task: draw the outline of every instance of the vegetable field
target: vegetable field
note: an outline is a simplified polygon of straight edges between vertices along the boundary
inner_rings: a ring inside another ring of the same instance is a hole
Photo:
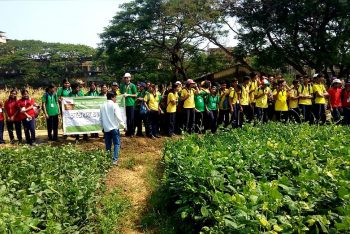
[[[185,224],[190,226],[192,232],[219,233],[350,233],[350,129],[340,126],[285,125],[273,123],[259,127],[246,127],[217,135],[189,136],[182,140],[168,143],[164,152],[165,164],[164,184],[168,195],[167,205]]]
[[[77,150],[71,145],[67,145],[63,147],[42,146],[38,147],[4,148],[0,151],[0,233],[26,233],[43,231],[46,233],[74,233],[76,232],[87,233],[95,232],[99,229],[96,224],[99,218],[97,214],[102,212],[97,210],[98,204],[104,191],[103,180],[106,171],[111,163],[109,158],[101,151],[82,152]]]

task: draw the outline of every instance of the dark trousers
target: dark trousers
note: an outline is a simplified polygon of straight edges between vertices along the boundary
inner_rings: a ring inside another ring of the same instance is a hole
[[[255,107],[255,112],[257,116],[258,120],[258,122],[267,123],[268,121],[268,108],[265,108]]]
[[[297,123],[301,123],[300,112],[299,108],[292,108],[290,109],[289,110],[289,119],[290,119],[295,122]]]
[[[269,102],[268,108],[267,112],[268,110],[268,118],[269,120],[273,120],[273,119],[275,115],[274,102]]]
[[[159,113],[158,111],[150,110],[149,114],[150,124],[151,129],[150,131],[151,135],[156,136],[158,135],[159,129]]]
[[[172,113],[167,113],[168,130],[168,135],[170,136],[174,134],[175,128],[176,116],[176,112]]]
[[[219,111],[218,124],[218,125],[222,125],[220,124],[224,123],[224,126],[225,128],[229,125],[230,121],[229,117],[230,111],[229,109],[225,110],[220,109]]]
[[[234,108],[234,112],[232,114],[231,119],[232,127],[235,128],[242,127],[243,113],[240,109],[240,105],[238,104],[236,104],[232,107]]]
[[[146,131],[146,135],[150,134],[148,132],[149,128],[146,121],[147,121],[147,114],[141,114],[139,110],[135,110],[134,116],[135,118],[135,127],[137,128],[137,132],[136,135],[141,136],[142,134],[142,123],[144,124]],[[135,133],[135,130],[134,131]]]
[[[182,111],[177,111],[176,114],[175,130],[176,135],[177,134],[181,134],[183,126],[183,119],[182,121],[183,115],[183,111],[181,110]]]
[[[209,118],[211,132],[214,133],[217,131],[217,124],[218,114],[218,110],[212,110],[206,113],[208,113],[208,120]]]
[[[276,120],[282,122],[287,122],[288,118],[288,111],[275,111],[276,115]]]
[[[22,123],[24,130],[26,141],[27,143],[31,145],[32,144],[35,142],[35,118],[34,118],[29,121],[25,120],[27,119],[22,120]]]
[[[135,132],[134,123],[134,106],[126,106],[126,112],[127,124],[127,128],[126,135],[129,136],[133,136]]]
[[[22,135],[21,122],[19,121],[7,121],[6,123],[9,136],[10,140],[13,141],[14,139],[14,134],[13,132],[15,126],[16,135],[18,140],[18,141],[22,141]]]
[[[251,122],[253,120],[252,109],[250,105],[242,105],[244,117],[247,122]]]
[[[299,107],[304,118],[305,123],[306,122],[309,122],[311,125],[313,122],[312,105],[306,105],[300,104]]]
[[[0,143],[5,143],[4,138],[3,140],[4,126],[4,120],[1,120],[0,123]]]
[[[204,112],[195,112],[195,130],[193,130],[197,133],[203,133],[204,127]]]
[[[315,122],[317,124],[325,124],[326,120],[325,108],[325,104],[314,104],[314,108]]]
[[[45,121],[47,122],[48,138],[50,140],[57,140],[58,138],[58,115],[54,115],[56,116],[49,116],[49,118]]]
[[[184,128],[189,134],[193,133],[194,129],[195,121],[195,109],[193,108],[185,108],[183,109],[184,117]]]
[[[343,113],[344,117],[343,124],[346,125],[350,125],[350,107],[343,107]]]
[[[339,123],[339,122],[341,118],[341,114],[340,112],[341,108],[339,107],[334,107],[332,111],[333,122],[335,123]]]

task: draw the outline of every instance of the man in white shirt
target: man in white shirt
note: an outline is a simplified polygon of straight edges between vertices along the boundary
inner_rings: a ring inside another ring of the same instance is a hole
[[[113,93],[107,93],[107,101],[101,106],[100,111],[100,123],[102,128],[104,132],[104,136],[107,152],[111,152],[112,143],[114,144],[113,165],[118,165],[118,157],[120,145],[120,134],[119,130],[120,126],[125,127],[125,123],[123,122],[121,114],[119,110],[118,104],[116,102],[116,95]]]

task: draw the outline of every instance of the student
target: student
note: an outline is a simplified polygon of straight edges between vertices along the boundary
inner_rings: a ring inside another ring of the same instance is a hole
[[[293,82],[293,86],[291,90],[289,92],[288,104],[289,108],[289,116],[291,120],[292,118],[295,122],[300,123],[301,123],[300,117],[299,104],[299,94],[298,90],[300,85],[299,80],[294,80]]]
[[[99,87],[101,88],[101,92],[100,92],[99,96],[103,96],[107,97],[108,89],[107,85],[106,84],[103,84]]]
[[[125,98],[126,113],[127,121],[127,125],[126,136],[129,137],[134,137],[134,130],[135,132],[134,123],[134,111],[135,101],[137,94],[137,88],[135,84],[131,83],[131,74],[129,73],[125,73],[123,79],[123,81],[120,86],[120,90],[121,94],[123,94]]]
[[[0,101],[0,144],[5,144],[4,137],[3,139],[4,127],[4,105],[2,101]]]
[[[42,97],[42,102],[43,112],[45,116],[47,125],[48,136],[48,140],[51,141],[57,141],[58,139],[58,125],[59,121],[58,116],[60,113],[57,94],[56,93],[56,88],[54,84],[50,84],[47,89],[47,91]]]
[[[218,94],[220,98],[219,109],[218,125],[222,125],[220,124],[224,123],[224,128],[225,128],[229,125],[230,121],[230,114],[229,95],[230,91],[231,90],[227,89],[227,85],[226,82],[222,81],[220,85],[220,89]]]
[[[113,82],[112,84],[112,88],[110,92],[115,94],[116,96],[120,95],[120,93],[119,84],[117,82]]]
[[[286,122],[288,119],[288,106],[287,104],[288,94],[286,86],[286,82],[282,79],[279,79],[277,83],[277,89],[273,92],[273,96],[275,101],[275,105],[276,119],[277,121],[281,121]]]
[[[96,84],[95,82],[91,82],[90,84],[90,88],[89,91],[84,95],[87,96],[99,96],[99,94],[97,90]]]
[[[350,125],[350,81],[347,81],[345,84],[345,88],[343,89],[341,97],[342,101],[343,112],[344,118],[343,124],[347,126]]]
[[[71,90],[71,85],[68,79],[63,79],[62,83],[62,87],[59,87],[57,91],[57,95],[60,101],[62,98],[63,97],[69,97],[70,92],[71,94],[72,88]]]
[[[211,132],[214,133],[216,133],[217,129],[217,122],[219,107],[220,98],[217,94],[217,90],[216,86],[212,86],[210,90],[210,95],[207,96],[206,103],[206,109],[208,117],[208,119],[210,123]]]
[[[242,119],[242,113],[240,103],[241,86],[239,85],[238,84],[238,80],[236,79],[235,78],[232,82],[232,86],[230,89],[229,100],[231,116],[231,123],[233,128],[241,127]]]
[[[271,94],[271,91],[269,87],[268,88],[269,83],[268,80],[264,80],[261,86],[256,89],[254,98],[256,102],[255,105],[256,113],[259,121],[263,121],[261,122],[266,123],[268,122],[268,98]]]
[[[299,96],[299,107],[303,116],[305,122],[313,123],[312,104],[313,95],[314,93],[312,85],[310,82],[310,78],[308,76],[304,76],[303,79],[303,83],[299,86],[298,90]]]
[[[331,89],[330,87],[328,90],[329,96],[328,103],[332,114],[333,120],[335,123],[339,123],[339,122],[341,118],[341,114],[342,102],[341,98],[342,92],[342,84],[341,80],[337,79],[334,79],[332,83]]]
[[[325,124],[326,120],[325,106],[326,104],[326,97],[328,100],[328,96],[329,96],[324,85],[324,75],[322,74],[318,74],[316,78],[316,82],[313,86],[313,90],[315,94],[315,102],[314,107],[315,123],[318,124],[318,123]]]
[[[247,122],[251,122],[253,119],[252,110],[250,104],[250,96],[249,98],[250,90],[249,92],[250,77],[247,76],[243,78],[243,82],[242,89],[240,96],[240,104],[243,110],[244,118],[245,118]]]
[[[175,135],[174,130],[175,132],[176,113],[176,108],[178,101],[178,91],[179,87],[177,84],[173,84],[172,87],[167,96],[167,108],[166,108],[168,127],[168,131],[167,133],[169,137],[171,137]]]
[[[160,138],[159,133],[159,115],[160,115],[162,111],[160,108],[159,104],[161,100],[161,95],[157,90],[156,85],[152,84],[151,84],[149,88],[149,92],[147,92],[144,98],[145,104],[148,111],[150,123],[150,138]]]
[[[194,97],[199,91],[198,87],[197,87],[195,82],[191,79],[187,79],[186,85],[184,89],[182,89],[181,96],[181,100],[183,103],[183,111],[184,127],[185,131],[186,131],[190,134],[194,131],[195,119],[195,104]]]
[[[136,136],[141,137],[143,137],[144,136],[142,132],[142,124],[143,122],[146,130],[146,135],[149,135],[148,129],[149,131],[149,127],[147,124],[147,109],[144,103],[144,98],[146,94],[146,85],[144,82],[140,82],[142,83],[137,84],[137,90],[138,90],[136,98],[134,112],[135,122],[135,126],[134,126],[137,131]]]
[[[26,140],[27,144],[31,145],[35,144],[35,139],[36,141],[35,134],[35,113],[33,108],[35,103],[33,99],[29,97],[29,93],[26,89],[22,89],[21,92],[22,98],[17,101],[17,107],[19,111],[19,120],[22,122],[24,130]]]
[[[69,95],[69,97],[80,97],[84,95],[82,94],[84,93],[80,92],[80,85],[77,83],[73,83],[71,86],[72,91],[71,92]],[[83,134],[83,140],[88,141],[88,136],[87,134]],[[76,141],[77,143],[79,140],[79,135],[75,135]]]
[[[209,93],[208,87],[209,83],[204,81],[203,81],[200,86],[199,91],[196,95],[195,93],[195,132],[200,134],[204,132],[206,120],[205,107],[205,101],[206,97]]]
[[[259,75],[255,72],[251,72],[250,74],[249,91],[249,95],[251,110],[252,118],[254,118],[255,114],[255,92],[259,86]]]
[[[4,109],[6,113],[6,124],[11,144],[14,144],[14,136],[13,131],[15,126],[15,129],[18,142],[22,144],[22,139],[21,122],[19,119],[17,104],[17,90],[13,89],[10,91],[10,95],[9,98],[5,101],[4,108]]]
[[[112,144],[114,144],[113,159],[113,165],[118,165],[118,160],[120,144],[120,134],[119,130],[120,126],[125,128],[125,123],[123,122],[121,114],[119,110],[118,104],[116,102],[116,95],[112,93],[107,93],[107,101],[101,106],[100,111],[100,124],[103,130],[104,134],[104,138],[107,152],[111,152]]]

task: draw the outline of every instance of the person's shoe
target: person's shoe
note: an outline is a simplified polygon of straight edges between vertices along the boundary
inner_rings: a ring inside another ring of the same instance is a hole
[[[154,135],[150,135],[149,138],[154,139],[155,139],[155,136]]]
[[[0,140],[0,144],[5,144],[5,141],[3,139],[1,142]]]
[[[14,140],[10,140],[10,144],[15,144],[15,141]]]
[[[145,136],[141,133],[142,134],[136,134],[137,137],[143,137]]]
[[[114,161],[113,162],[112,164],[115,166],[118,166],[118,160]]]
[[[161,136],[157,135],[154,136],[157,138],[161,138]]]
[[[130,138],[134,138],[134,135],[130,135]]]

